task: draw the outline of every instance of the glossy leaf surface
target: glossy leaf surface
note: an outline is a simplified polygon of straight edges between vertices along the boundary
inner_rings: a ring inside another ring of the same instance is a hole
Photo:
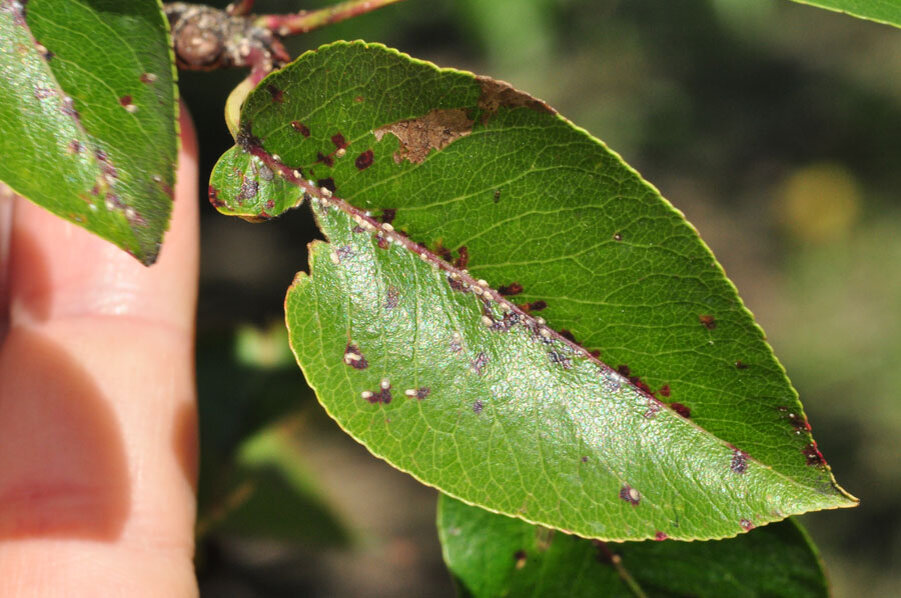
[[[21,195],[117,244],[146,264],[154,262],[170,216],[177,146],[175,86],[167,22],[156,0],[135,0],[125,3],[114,0],[31,0],[27,5],[27,16],[22,2],[3,0],[0,4],[0,159],[0,178]]]
[[[746,309],[693,228],[620,158],[541,102],[496,81],[429,65],[376,45],[337,43],[307,54],[262,82],[243,104],[238,144],[214,170],[210,192],[223,213],[277,215],[278,209],[241,198],[241,177],[234,175],[235,151],[257,159],[282,179],[336,207],[317,216],[332,245],[314,248],[311,278],[300,276],[287,299],[288,324],[299,363],[331,416],[375,454],[452,495],[495,510],[587,536],[612,539],[725,537],[793,513],[855,504],[834,482],[812,439],[796,395]],[[378,213],[402,234],[360,210]],[[488,286],[513,295],[519,307]],[[601,351],[599,362],[582,347]]]
[[[645,596],[716,598],[727,596],[737,598],[771,597],[804,598],[826,597],[828,592],[819,557],[802,528],[790,520],[762,528],[732,539],[712,542],[654,542],[602,543],[560,533],[470,506],[443,495],[438,505],[438,528],[445,560],[463,595],[484,598],[499,596],[514,598],[526,596],[603,598]]]

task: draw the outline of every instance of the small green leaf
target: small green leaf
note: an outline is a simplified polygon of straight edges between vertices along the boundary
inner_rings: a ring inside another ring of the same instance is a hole
[[[174,74],[167,23],[158,0],[133,0],[126,3],[115,0],[32,0],[26,5],[15,0],[0,0],[0,162],[0,179],[23,196],[109,240],[149,265],[156,259],[171,209],[177,146]]]
[[[264,221],[275,215],[297,206],[303,201],[304,193],[300,187],[287,181],[283,176],[277,176],[276,172],[257,157],[253,156],[237,147],[233,147],[220,157],[210,181],[209,200],[214,207],[231,215],[238,216],[252,222]],[[227,195],[230,201],[228,205],[218,196],[219,188],[234,189],[236,193]]]
[[[500,512],[586,536],[618,540],[652,538],[659,531],[681,539],[726,537],[794,513],[856,504],[835,483],[812,438],[797,396],[736,292],[692,227],[620,158],[538,100],[497,81],[420,62],[378,45],[336,43],[307,54],[265,79],[244,101],[237,146],[218,163],[210,190],[221,211],[253,218],[262,207],[240,199],[244,178],[235,174],[236,152],[300,188],[281,206],[292,207],[305,192],[321,203],[316,217],[331,245],[312,248],[312,277],[299,276],[285,303],[292,347],[319,399],[341,426],[378,456],[451,495]],[[265,216],[279,214],[275,200]]]
[[[885,24],[901,27],[901,0],[793,0],[800,3],[823,8],[831,11],[840,12]]]
[[[296,431],[294,422],[270,427],[245,440],[239,448],[235,467],[229,478],[231,492],[219,507],[223,514],[216,520],[217,508],[213,507],[207,515],[212,519],[211,531],[224,532],[238,535],[312,543],[319,545],[346,545],[350,540],[351,534],[345,523],[329,504],[292,436]]]
[[[759,597],[810,598],[827,597],[828,591],[818,554],[802,528],[791,519],[732,539],[713,542],[683,542],[665,541],[606,544],[560,533],[486,511],[442,495],[438,507],[438,529],[445,561],[458,583],[462,594],[480,598],[502,596],[574,597],[692,596],[699,598],[754,598]]]

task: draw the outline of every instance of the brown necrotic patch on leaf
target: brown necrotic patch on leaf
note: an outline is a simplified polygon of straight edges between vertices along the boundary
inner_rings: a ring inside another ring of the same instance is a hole
[[[526,107],[536,111],[556,115],[556,111],[544,102],[524,92],[518,90],[506,82],[483,76],[477,76],[475,80],[479,83],[481,90],[481,95],[478,102],[478,107],[482,111],[482,122],[484,123],[502,107],[511,108]]]
[[[514,282],[509,285],[499,287],[498,291],[501,295],[508,296],[512,296],[517,295],[523,292],[523,288],[521,284],[517,282]]]
[[[384,126],[374,131],[375,138],[380,141],[386,133],[392,133],[400,142],[400,148],[394,153],[394,160],[398,164],[405,160],[414,163],[422,163],[432,150],[439,151],[454,141],[471,133],[474,122],[469,118],[464,109],[436,109],[419,118],[405,120]]]
[[[372,165],[374,159],[374,155],[372,149],[368,149],[359,155],[355,160],[355,167],[359,170],[363,170],[367,168]]]
[[[290,124],[294,131],[301,133],[305,137],[310,137],[310,131],[308,127],[304,124],[298,121],[294,120]]]

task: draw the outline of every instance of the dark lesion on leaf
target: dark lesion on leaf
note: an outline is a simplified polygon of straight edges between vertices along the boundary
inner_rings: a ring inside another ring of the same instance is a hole
[[[499,293],[504,296],[512,296],[520,294],[524,291],[523,286],[519,283],[514,281],[508,285],[498,287],[498,290]]]
[[[460,269],[464,269],[468,267],[469,261],[469,255],[467,246],[463,245],[465,246],[460,246],[457,252],[458,256],[453,262],[453,267]]]
[[[502,107],[509,108],[525,107],[542,113],[555,114],[557,112],[545,102],[515,88],[507,82],[484,76],[477,76],[476,80],[480,86],[481,92],[477,107],[482,111],[482,122],[484,123]]]
[[[310,129],[303,123],[294,119],[290,124],[293,130],[299,133],[305,137],[310,137]]]
[[[356,158],[354,163],[356,168],[359,170],[364,170],[372,165],[374,160],[374,154],[371,148],[359,154]]]
[[[375,138],[380,142],[386,133],[391,133],[400,141],[400,148],[394,153],[394,161],[399,164],[405,160],[417,164],[423,162],[432,150],[439,151],[456,140],[470,134],[474,123],[463,109],[436,109],[419,118],[409,119],[386,125],[374,131]]]
[[[624,484],[620,490],[619,497],[623,500],[635,506],[639,506],[641,499],[641,495],[639,491],[627,484]]]
[[[385,208],[381,210],[380,219],[382,223],[387,224],[391,224],[394,220],[396,218],[397,210],[393,208]]]
[[[345,364],[355,369],[366,369],[369,364],[359,347],[355,344],[349,342],[346,346],[344,353],[343,360]]]
[[[731,471],[737,474],[743,474],[747,471],[748,463],[748,455],[742,451],[734,448],[730,465]]]

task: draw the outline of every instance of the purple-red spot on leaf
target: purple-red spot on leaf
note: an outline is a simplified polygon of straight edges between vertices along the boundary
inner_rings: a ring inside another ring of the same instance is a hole
[[[302,123],[296,120],[290,122],[290,126],[297,132],[301,133],[305,137],[310,137],[310,131],[308,127]]]
[[[327,155],[317,151],[317,155],[316,162],[318,163],[322,163],[329,167],[333,166],[334,161],[331,154]]]
[[[140,82],[146,84],[151,84],[157,80],[157,76],[151,73],[145,73],[147,72],[141,74],[140,78]]]
[[[755,525],[749,520],[744,518],[740,520],[740,524],[743,529],[747,531],[749,531],[755,528]]]
[[[629,366],[625,365],[626,364],[622,364],[617,366],[616,371],[621,375],[624,377],[628,378],[631,374],[631,370],[630,370]]]
[[[565,369],[572,369],[572,360],[561,353],[552,350],[548,352],[550,361],[555,364],[560,365]]]
[[[467,288],[465,284],[459,280],[449,273],[446,278],[448,283],[452,290],[462,292],[466,292]]]
[[[578,344],[574,335],[567,329],[562,329],[558,331],[560,335],[573,343]]]
[[[72,154],[80,153],[83,149],[83,145],[80,141],[76,140],[71,140],[67,145],[67,151]]]
[[[347,147],[347,143],[342,133],[337,133],[331,137],[331,142],[335,145],[337,149],[343,149]]]
[[[355,167],[359,170],[363,170],[367,168],[372,165],[374,159],[374,155],[373,150],[369,149],[357,156],[355,160]]]
[[[621,489],[619,493],[619,497],[623,500],[635,506],[639,505],[641,498],[640,492],[636,489],[626,484]]]
[[[387,309],[393,309],[398,305],[399,301],[399,291],[397,287],[393,286],[389,286],[387,290],[386,301],[384,307]]]
[[[380,218],[381,222],[387,224],[391,224],[394,220],[396,216],[397,210],[390,208],[386,208],[381,211]]]
[[[210,185],[208,189],[208,193],[209,201],[215,208],[220,208],[225,207],[226,203],[221,199],[217,196],[218,190],[214,186]]]
[[[458,250],[458,257],[454,260],[453,264],[456,268],[460,269],[464,269],[468,266],[469,258],[468,250],[466,246],[461,246]]]
[[[377,245],[380,249],[387,250],[390,246],[390,241],[384,236],[380,233],[377,233],[376,236]]]
[[[540,300],[525,304],[523,307],[524,311],[530,312],[534,312],[541,311],[547,308],[547,304],[544,300]]]
[[[376,391],[364,391],[361,393],[361,397],[370,403],[375,404],[380,403],[385,404],[389,404],[392,399],[390,384],[387,379],[383,379],[378,390]]]
[[[407,389],[404,394],[409,398],[415,398],[419,400],[425,399],[430,393],[430,387],[420,387],[416,388]]]
[[[794,427],[796,434],[800,434],[811,431],[811,426],[804,416],[794,413],[788,413],[787,417],[792,426]]]
[[[658,392],[662,397],[666,398],[670,397],[671,393],[671,389],[670,389],[669,385],[665,385],[660,388]]]
[[[747,369],[748,365],[744,363],[740,360],[739,360],[735,362],[735,367],[738,369]]]
[[[348,343],[345,350],[343,359],[345,364],[358,370],[366,369],[369,365],[362,352],[356,344]]]
[[[654,539],[656,541],[663,541],[668,539],[668,537],[666,533],[661,531],[657,531],[655,534]]]
[[[523,287],[519,282],[514,282],[508,285],[499,287],[498,291],[501,295],[508,296],[512,296],[517,295],[523,292]]]
[[[477,356],[475,360],[473,360],[471,364],[472,368],[477,374],[481,375],[483,369],[487,364],[489,360],[488,356],[484,352],[480,352]]]
[[[639,389],[645,393],[649,395],[653,396],[653,393],[649,385],[636,376],[631,376],[633,377],[629,377],[629,381]]]
[[[588,456],[582,456],[581,458],[581,462],[583,463],[587,463],[588,461]]]
[[[119,98],[119,102],[121,106],[126,107],[132,104],[132,96],[128,95],[126,95]]]
[[[476,400],[473,404],[472,409],[474,413],[478,415],[482,412],[483,408],[483,404],[481,400]]]
[[[816,442],[811,442],[802,449],[802,452],[805,456],[807,465],[812,466],[821,466],[825,464],[825,460],[818,448]]]
[[[707,314],[703,314],[698,316],[699,321],[703,326],[709,330],[716,329],[717,323],[714,316]]]
[[[737,474],[743,474],[747,471],[748,463],[748,455],[741,450],[735,449],[733,452],[730,467],[731,471]]]
[[[273,103],[282,103],[284,100],[283,94],[283,90],[280,89],[271,84],[267,84],[266,89],[270,94]]]
[[[673,402],[668,406],[679,415],[684,418],[689,419],[691,415],[691,411],[690,408],[683,404],[677,402]]]

